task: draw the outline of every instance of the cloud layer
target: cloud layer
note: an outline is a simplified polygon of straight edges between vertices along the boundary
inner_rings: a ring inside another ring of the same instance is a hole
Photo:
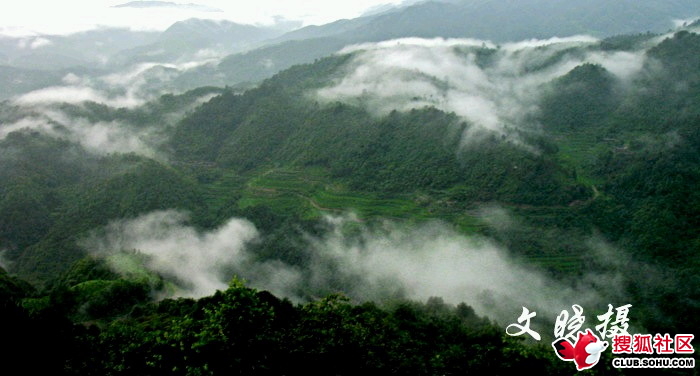
[[[89,151],[97,154],[124,153],[133,153],[159,159],[164,157],[157,152],[157,147],[164,138],[156,127],[143,127],[137,128],[118,121],[103,122],[105,121],[93,122],[81,117],[70,117],[58,110],[46,108],[39,108],[40,112],[31,115],[9,124],[0,124],[0,140],[4,139],[9,133],[28,129],[40,132],[50,136],[63,139],[77,143]]]
[[[54,86],[33,91],[16,98],[9,103],[20,107],[23,118],[3,122],[0,118],[0,141],[11,132],[28,129],[81,144],[86,149],[98,154],[121,153],[134,153],[159,159],[167,159],[156,150],[166,138],[164,131],[168,126],[180,120],[189,111],[212,98],[216,94],[208,94],[194,100],[188,105],[170,112],[157,114],[158,123],[135,126],[125,120],[97,121],[78,116],[70,116],[60,109],[62,104],[80,105],[90,101],[115,108],[136,109],[161,96],[162,86],[167,87],[172,79],[181,73],[216,59],[209,56],[203,56],[201,61],[176,64],[144,63],[135,65],[126,70],[97,77],[82,76],[74,73],[67,73],[62,80],[64,86]]]
[[[186,224],[187,216],[177,211],[158,211],[134,219],[115,222],[81,243],[93,255],[109,260],[116,271],[127,274],[134,263],[124,263],[123,258],[116,255],[134,254],[149,269],[175,281],[181,287],[170,296],[202,297],[225,287],[234,274],[249,281],[250,285],[298,301],[319,297],[332,292],[343,292],[358,300],[384,300],[402,297],[423,300],[437,295],[452,303],[465,302],[473,306],[478,313],[502,320],[512,320],[524,305],[553,317],[561,310],[573,304],[599,304],[601,298],[591,284],[581,283],[575,285],[554,280],[514,259],[488,239],[460,235],[441,223],[407,226],[387,223],[377,228],[364,227],[351,216],[326,218],[331,229],[322,237],[308,237],[309,262],[301,266],[292,266],[277,260],[258,260],[248,246],[260,236],[254,226],[246,220],[233,218],[219,228],[209,231],[199,231]],[[354,236],[344,232],[349,224],[355,228]]]
[[[357,45],[344,49],[340,53],[352,53],[353,57],[342,77],[332,84],[317,91],[315,96],[326,101],[343,101],[364,105],[379,115],[395,110],[403,111],[430,106],[459,115],[474,125],[469,132],[485,130],[508,136],[513,129],[524,130],[536,128],[531,119],[538,109],[538,99],[544,85],[586,62],[600,64],[623,81],[629,79],[643,68],[643,53],[597,51],[589,48],[599,41],[587,36],[543,40],[532,40],[496,46],[490,42],[470,39],[427,39],[413,38]],[[469,139],[470,134],[465,134],[465,139]]]
[[[55,86],[42,88],[19,96],[13,101],[17,104],[26,106],[28,105],[62,103],[77,104],[90,101],[118,108],[132,108],[140,106],[160,95],[165,94],[172,85],[172,81],[181,74],[195,68],[218,61],[220,57],[210,50],[203,50],[198,52],[196,61],[189,61],[177,64],[152,62],[136,64],[123,70],[96,77],[80,76],[74,73],[67,73],[62,80],[65,86]]]
[[[227,278],[224,274],[225,269],[238,266],[246,262],[247,256],[244,249],[245,244],[257,237],[257,231],[251,223],[241,219],[233,219],[214,231],[202,233],[184,224],[187,219],[185,214],[174,211],[159,211],[131,220],[114,222],[108,226],[102,236],[96,235],[84,241],[83,245],[96,255],[107,259],[116,271],[128,274],[132,265],[123,262],[123,258],[113,257],[123,252],[135,251],[144,256],[144,266],[175,280],[182,287],[175,295],[200,297],[210,294],[219,289],[225,289]]]
[[[110,96],[106,93],[87,86],[54,86],[32,91],[17,98],[16,103],[22,105],[61,103],[77,104],[90,101],[114,107],[124,107],[129,108],[138,106],[144,103],[144,100],[137,98],[133,92],[120,96]]]

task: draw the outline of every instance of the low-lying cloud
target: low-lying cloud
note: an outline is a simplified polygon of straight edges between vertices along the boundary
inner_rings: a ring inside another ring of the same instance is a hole
[[[245,264],[249,257],[245,250],[245,245],[257,237],[259,233],[251,223],[242,219],[232,219],[219,228],[208,232],[200,232],[192,227],[186,225],[187,215],[176,211],[158,211],[135,219],[115,222],[106,227],[103,234],[96,234],[82,242],[83,246],[96,256],[105,258],[114,270],[127,275],[133,272],[132,265],[124,262],[119,256],[125,252],[136,251],[143,259],[145,267],[175,281],[180,287],[175,296],[201,297],[226,288],[229,277],[225,272]]]
[[[52,86],[39,89],[21,95],[13,99],[15,103],[21,105],[29,105],[61,103],[78,104],[86,102],[94,102],[117,108],[132,108],[137,107],[163,94],[173,91],[173,81],[183,73],[199,67],[219,61],[221,57],[209,50],[202,50],[196,60],[182,62],[177,64],[152,62],[136,64],[126,69],[98,76],[79,75],[74,73],[68,73],[62,78],[63,86]]]
[[[686,27],[690,25],[699,19],[697,17],[695,18],[679,19],[675,19],[672,21],[675,28],[677,29]]]
[[[508,136],[512,130],[530,130],[538,128],[531,118],[538,110],[538,101],[544,85],[565,74],[577,66],[588,62],[602,65],[622,81],[628,80],[643,68],[644,56],[642,52],[605,52],[590,48],[599,40],[586,36],[542,40],[531,40],[497,46],[490,42],[470,39],[429,39],[411,38],[352,46],[342,50],[341,54],[354,54],[342,77],[332,84],[317,91],[315,96],[325,101],[342,101],[363,105],[380,115],[396,110],[403,111],[430,106],[459,115],[473,125],[468,132],[485,130]],[[471,138],[467,133],[464,140]]]
[[[143,104],[145,100],[136,97],[131,93],[119,96],[111,96],[106,93],[90,87],[82,86],[54,86],[36,90],[20,96],[16,100],[16,104],[26,105],[60,103],[77,104],[85,102],[94,102],[120,108],[121,107],[129,108],[136,107]]]
[[[53,44],[52,40],[42,37],[33,37],[31,38],[23,38],[18,41],[18,47],[21,49],[26,49],[28,48],[33,50]]]
[[[165,160],[165,155],[156,151],[166,138],[165,129],[178,121],[189,111],[212,98],[215,94],[208,94],[194,100],[188,105],[170,112],[155,114],[158,119],[158,123],[135,126],[125,120],[97,121],[78,116],[68,116],[65,111],[60,110],[61,104],[69,104],[79,106],[88,102],[92,102],[115,108],[137,109],[160,96],[163,90],[159,85],[167,86],[180,73],[210,62],[213,58],[209,57],[201,61],[176,64],[143,63],[135,65],[129,69],[97,77],[68,73],[62,78],[63,86],[55,86],[38,89],[15,98],[10,104],[19,106],[23,117],[3,122],[0,118],[0,140],[5,138],[11,132],[28,129],[81,144],[86,149],[98,154],[121,153],[133,153]]]
[[[341,279],[349,289],[347,293],[361,299],[379,300],[394,296],[402,296],[423,300],[433,296],[438,296],[451,303],[467,302],[479,313],[500,320],[513,319],[508,315],[524,306],[539,310],[544,314],[554,315],[574,302],[579,304],[596,303],[602,299],[595,290],[583,285],[574,285],[551,279],[543,273],[516,260],[498,245],[486,238],[459,234],[441,223],[408,226],[389,223],[378,229],[365,229],[358,237],[348,237],[340,230],[345,219],[336,219],[334,230],[322,238],[313,240],[314,260],[310,268],[313,286],[325,286],[331,281]]]
[[[60,111],[53,109],[40,109],[40,112],[23,118],[13,123],[7,124],[0,124],[0,140],[6,138],[8,134],[16,131],[27,130],[36,131],[53,137],[67,140],[79,144],[90,152],[103,155],[113,153],[134,153],[152,158],[161,159],[165,158],[156,150],[165,138],[159,129],[153,126],[147,127],[135,127],[119,121],[104,121],[92,122],[87,119],[79,117],[71,117]]]
[[[480,314],[503,320],[513,320],[523,305],[553,317],[571,304],[602,304],[594,284],[583,283],[573,284],[555,280],[515,259],[489,239],[458,234],[441,223],[408,226],[388,223],[376,228],[363,227],[350,216],[326,218],[331,229],[323,236],[309,236],[307,240],[308,262],[303,265],[290,265],[278,260],[259,260],[248,245],[260,238],[257,229],[247,220],[233,218],[218,229],[200,232],[187,224],[187,215],[176,211],[158,211],[134,219],[115,222],[81,243],[92,255],[109,260],[116,260],[115,255],[136,254],[147,268],[175,281],[181,287],[170,296],[202,297],[226,288],[228,281],[235,275],[248,281],[252,287],[269,290],[274,293],[298,301],[319,297],[332,292],[343,292],[358,300],[383,300],[401,297],[421,300],[437,295],[452,303],[467,302]],[[122,262],[111,264],[116,271],[127,274]],[[349,223],[355,228],[354,235],[348,235],[344,230]]]
[[[181,73],[204,65],[214,63],[220,60],[221,56],[212,50],[205,49],[199,51],[195,54],[198,59],[193,61],[185,61],[177,64],[173,63],[147,62],[134,65],[125,70],[108,74],[99,78],[98,81],[107,84],[110,88],[123,87],[137,88],[142,90],[147,88],[149,81],[157,81],[166,82],[170,81],[176,77]]]
[[[6,257],[7,250],[2,249],[4,250],[0,250],[0,268],[7,270],[8,269],[12,266],[12,262]]]

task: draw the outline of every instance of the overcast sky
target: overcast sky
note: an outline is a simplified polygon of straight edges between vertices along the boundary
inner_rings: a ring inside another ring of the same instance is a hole
[[[41,33],[62,34],[90,29],[99,26],[123,26],[141,30],[162,30],[179,20],[195,17],[200,18],[226,19],[241,23],[258,24],[271,24],[276,16],[281,16],[291,20],[301,20],[305,25],[326,23],[337,19],[357,17],[368,9],[378,5],[400,3],[400,0],[363,0],[341,1],[315,0],[258,0],[250,1],[228,0],[167,0],[179,4],[198,4],[220,12],[190,9],[178,9],[156,8],[145,9],[125,8],[113,8],[112,6],[126,3],[130,0],[25,0],[13,1],[5,0],[0,3],[0,34],[11,35],[29,35]]]

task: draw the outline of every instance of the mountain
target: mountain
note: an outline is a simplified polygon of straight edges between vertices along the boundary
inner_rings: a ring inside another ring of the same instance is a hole
[[[282,22],[269,27],[236,24],[231,22],[194,19],[178,22],[162,33],[147,33],[116,29],[104,29],[67,36],[45,36],[0,39],[0,64],[19,70],[83,70],[87,67],[96,68],[103,72],[89,75],[93,82],[103,81],[102,76],[115,73],[127,74],[141,70],[144,64],[159,64],[167,67],[168,74],[156,74],[155,84],[145,90],[150,93],[176,90],[181,92],[203,86],[247,85],[256,83],[296,64],[308,63],[353,44],[409,37],[438,38],[475,38],[499,43],[535,38],[563,37],[582,34],[604,37],[613,35],[648,31],[657,32],[665,31],[674,26],[674,20],[691,18],[700,15],[700,8],[695,1],[677,0],[661,3],[649,0],[631,3],[594,0],[577,3],[542,0],[522,1],[465,1],[408,3],[362,17],[289,31],[295,24]],[[37,85],[7,80],[1,98],[25,93]],[[52,85],[60,84],[55,73],[43,72],[39,75],[53,77],[42,81]],[[157,82],[164,76],[169,76],[168,83]]]
[[[243,25],[228,21],[219,21],[199,19],[189,19],[184,21],[177,22],[160,34],[158,40],[154,43],[122,52],[122,58],[123,64],[156,61],[165,63],[182,62],[218,57],[253,48],[262,42],[280,35],[285,31],[272,27],[261,27],[250,25]]]
[[[474,231],[473,217],[468,214],[487,202],[500,204],[516,212],[526,225],[502,228],[486,226],[485,231],[514,252],[539,261],[566,258],[572,263],[597,263],[596,258],[578,257],[587,251],[588,234],[601,231],[600,236],[631,252],[641,265],[627,264],[625,273],[656,264],[655,274],[683,276],[666,286],[633,279],[635,302],[648,302],[655,293],[677,302],[689,316],[699,308],[689,297],[694,295],[687,282],[696,268],[698,214],[687,208],[696,207],[699,165],[697,120],[700,110],[689,98],[699,95],[698,34],[682,31],[665,39],[643,34],[597,41],[575,41],[528,47],[449,44],[443,49],[439,42],[380,44],[286,70],[243,94],[226,94],[211,100],[181,122],[170,140],[175,158],[185,164],[218,166],[224,171],[234,171],[248,183],[233,184],[223,175],[213,185],[242,194],[241,205],[264,205],[284,215],[312,216],[315,211],[352,208],[365,218],[380,215],[402,218],[447,218],[465,231]],[[660,317],[677,316],[668,309],[649,305],[648,326],[674,324]],[[557,273],[577,273],[578,267],[558,261],[549,265]],[[488,128],[491,110],[505,128]],[[401,204],[381,200],[389,197],[400,200]],[[447,69],[453,76],[442,76]]]
[[[433,38],[474,38],[499,43],[537,38],[542,39],[571,36],[583,34],[601,37],[644,32],[663,32],[673,28],[675,20],[700,16],[700,4],[691,0],[681,0],[662,2],[652,0],[638,1],[631,0],[612,2],[601,0],[590,0],[582,2],[570,2],[545,0],[505,1],[481,1],[423,2],[349,20],[341,20],[319,26],[309,26],[289,32],[277,38],[267,41],[265,46],[249,52],[228,56],[218,66],[217,73],[224,76],[223,82],[230,85],[259,80],[296,64],[307,63],[352,44],[410,37]]]
[[[529,0],[523,1],[509,0],[495,1],[465,0],[445,3],[427,2],[409,7],[399,13],[393,13],[377,17],[370,26],[355,35],[359,38],[373,40],[383,40],[399,36],[434,37],[469,37],[497,42],[517,41],[533,38],[563,37],[579,34],[589,34],[599,37],[642,32],[661,32],[672,28],[674,19],[684,19],[700,16],[700,6],[695,2],[686,0],[661,2],[651,0],[641,1],[625,1],[609,2],[601,0],[591,0],[579,2],[566,2],[547,0]],[[500,25],[495,29],[492,25]]]
[[[138,1],[132,1],[125,3],[112,6],[114,8],[169,8],[191,10],[201,11],[208,12],[222,12],[222,10],[220,9],[198,4],[190,3],[185,4],[172,2],[162,1],[147,1],[142,0]]]
[[[0,37],[0,79],[4,84],[0,92],[0,99],[7,99],[36,90],[54,87],[80,87],[89,86],[91,90],[101,90],[122,92],[136,89],[130,80],[137,80],[143,85],[143,92],[156,95],[175,90],[182,92],[203,86],[214,85],[222,86],[227,85],[220,72],[209,73],[211,66],[218,64],[222,57],[237,52],[249,50],[264,45],[266,40],[280,35],[295,24],[282,21],[268,27],[236,24],[232,22],[197,19],[189,19],[174,24],[164,32],[137,32],[124,29],[106,28],[63,36],[41,36],[18,38]],[[244,78],[235,82],[251,81],[267,77],[267,72],[257,77]],[[114,80],[115,76],[126,77],[122,80]],[[75,79],[65,81],[66,76]],[[114,87],[126,83],[125,87]]]
[[[70,74],[95,78],[109,73],[116,69],[124,69],[117,64],[122,51],[149,44],[157,40],[158,32],[143,32],[117,28],[103,28],[64,36],[48,35],[16,38],[12,37],[0,37],[0,81],[2,85],[0,96],[2,100],[44,88],[65,85],[63,78]]]
[[[312,38],[333,37],[345,40],[349,43],[367,42],[409,37],[436,38],[472,38],[492,41],[497,43],[518,41],[535,38],[543,39],[584,34],[600,37],[643,32],[663,32],[673,28],[675,20],[700,17],[700,5],[690,0],[680,0],[661,2],[652,0],[636,1],[629,0],[613,2],[601,0],[590,0],[579,2],[567,2],[548,0],[503,0],[497,1],[462,0],[441,2],[428,1],[350,20],[342,20],[320,26],[309,26],[290,32],[275,40],[279,42]]]
[[[122,51],[155,42],[159,33],[136,31],[119,28],[102,28],[94,30],[77,33],[65,36],[51,35],[46,35],[30,37],[0,37],[0,52],[7,57],[0,64],[26,69],[57,70],[82,66],[88,68],[103,67],[108,64],[110,59]]]
[[[62,80],[68,72],[62,71],[52,71],[25,69],[8,66],[0,66],[0,84],[3,88],[0,98],[5,99],[17,95],[47,87],[59,85],[62,83]]]
[[[522,1],[510,0],[494,1],[463,0],[442,2],[428,1],[350,20],[342,20],[320,26],[309,26],[290,32],[275,40],[279,42],[313,38],[333,37],[343,39],[350,43],[370,42],[398,38],[416,37],[427,38],[473,38],[493,41],[498,43],[518,41],[535,38],[565,37],[580,34],[586,34],[600,37],[643,32],[663,32],[673,28],[675,20],[700,17],[700,5],[690,0],[681,0],[662,2],[653,0],[635,1],[628,0],[611,3],[603,0],[592,0],[581,2],[573,2],[542,0],[528,0]]]
[[[574,368],[553,354],[551,325],[562,310],[580,303],[593,331],[598,316],[615,307],[629,307],[629,333],[691,333],[699,326],[700,216],[700,33],[696,22],[666,34],[637,33],[597,39],[587,35],[507,43],[473,39],[415,38],[371,41],[393,32],[382,24],[393,22],[397,34],[451,32],[434,23],[408,26],[422,14],[498,8],[494,1],[424,3],[292,34],[300,37],[231,56],[194,70],[185,62],[106,66],[98,70],[39,70],[8,68],[5,81],[41,90],[0,105],[0,328],[9,364],[48,374],[297,374],[317,371],[321,374],[509,374],[527,368],[542,374],[570,374]],[[183,55],[163,53],[158,59],[179,59],[230,31],[230,43],[259,37],[259,29],[192,20],[172,27],[151,45],[183,42]],[[542,342],[506,335],[525,307],[537,314],[531,328],[542,335]],[[203,87],[177,94],[159,94],[171,85],[256,81],[248,87]],[[611,353],[604,353],[596,371],[612,373]],[[666,18],[679,2],[669,2],[654,9]],[[123,58],[146,56],[133,47]],[[366,43],[347,48],[350,39]]]
[[[264,235],[250,246],[252,265],[229,267],[252,278],[261,278],[255,262],[305,270],[314,266],[315,250],[327,232],[324,216],[353,211],[361,224],[387,220],[418,224],[440,219],[464,236],[487,237],[531,264],[567,281],[581,277],[588,265],[596,265],[606,277],[610,267],[626,281],[622,293],[644,316],[645,327],[684,327],[679,315],[691,315],[698,308],[685,300],[693,294],[698,217],[694,210],[698,172],[697,121],[700,111],[693,101],[700,83],[698,34],[682,31],[664,38],[644,33],[601,40],[575,38],[535,45],[419,40],[375,44],[288,69],[248,91],[193,92],[181,97],[165,96],[140,108],[116,109],[96,104],[56,105],[50,109],[6,106],[1,114],[8,129],[0,146],[13,152],[3,156],[2,246],[15,272],[42,286],[86,255],[81,242],[101,227],[168,209],[188,210],[198,231],[218,231],[228,227],[232,217],[248,218]],[[618,257],[637,260],[621,269],[602,263],[592,248],[599,236],[620,249]],[[309,295],[326,289],[327,284],[343,289],[361,282],[339,273],[319,286],[304,278],[295,288]],[[666,283],[635,278],[635,274],[651,267]],[[659,295],[673,305],[645,303]]]

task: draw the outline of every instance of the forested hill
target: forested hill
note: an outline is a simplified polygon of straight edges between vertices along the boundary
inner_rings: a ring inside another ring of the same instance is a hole
[[[399,7],[385,12],[347,20],[341,20],[324,25],[304,27],[267,41],[265,45],[253,50],[229,55],[220,62],[216,68],[207,67],[184,74],[179,84],[185,88],[188,81],[212,83],[212,77],[224,76],[226,83],[257,82],[296,64],[308,63],[338,51],[349,44],[374,42],[397,38],[473,38],[501,43],[540,38],[565,37],[577,35],[591,35],[602,38],[623,34],[651,32],[665,32],[675,27],[674,22],[691,19],[700,15],[700,4],[692,0],[657,1],[653,0],[631,0],[617,1],[595,0],[577,1],[527,0],[490,1],[470,0],[427,1]]]
[[[692,333],[698,326],[700,217],[700,38],[693,26],[669,35],[624,35],[601,40],[585,37],[497,44],[475,40],[407,39],[359,45],[313,63],[289,68],[250,90],[203,88],[124,109],[96,103],[31,104],[12,102],[0,103],[0,302],[12,358],[23,362],[33,344],[26,333],[46,338],[47,360],[31,366],[72,374],[222,374],[244,369],[256,374],[298,373],[309,366],[324,373],[392,372],[402,374],[513,373],[528,367],[545,373],[570,374],[572,366],[555,358],[550,347],[504,337],[504,320],[515,320],[524,304],[538,310],[544,337],[552,332],[546,321],[572,304],[584,304],[590,317],[610,304],[631,304],[634,327],[649,333]],[[607,359],[593,371],[612,372]]]
[[[644,32],[664,32],[674,27],[673,21],[690,19],[700,15],[700,5],[690,0],[677,0],[661,2],[650,0],[621,0],[614,2],[602,0],[590,0],[575,2],[544,0],[507,0],[503,1],[459,0],[436,1],[432,0],[395,8],[381,13],[349,20],[341,20],[326,25],[306,27],[287,33],[274,41],[303,40],[312,38],[331,37],[353,42],[379,41],[403,37],[443,38],[469,37],[502,43],[536,38],[563,37],[582,34],[592,34],[599,37]]]
[[[700,86],[700,35],[684,31],[665,37],[650,35],[621,36],[590,43],[572,42],[536,47],[534,57],[525,50],[510,52],[507,47],[461,46],[433,46],[430,53],[446,59],[459,58],[464,65],[473,64],[491,77],[489,84],[506,86],[510,90],[538,90],[536,108],[497,132],[483,131],[482,119],[450,101],[457,94],[493,96],[488,90],[476,93],[451,81],[451,77],[427,76],[419,58],[387,68],[382,61],[372,61],[372,46],[285,71],[243,95],[228,94],[215,98],[181,122],[170,142],[175,158],[186,163],[207,163],[247,175],[275,169],[305,170],[319,168],[333,181],[350,189],[382,196],[402,195],[431,202],[427,211],[467,228],[467,218],[453,213],[496,202],[512,210],[527,221],[526,230],[481,229],[520,254],[575,257],[582,251],[580,234],[599,233],[636,260],[668,269],[660,273],[671,282],[666,287],[650,286],[640,280],[628,281],[635,297],[647,303],[659,296],[678,301],[673,310],[687,318],[697,311],[697,262],[700,197],[697,191],[700,174],[699,156]],[[500,65],[514,64],[522,75],[542,80],[532,87],[499,75]],[[405,41],[381,51],[397,58],[420,56],[422,50]],[[429,90],[397,88],[385,93],[382,84],[392,85],[389,80],[400,80],[401,85],[433,85]],[[511,107],[532,105],[524,98],[514,97],[503,102]],[[382,110],[377,104],[388,102],[405,111]],[[377,76],[354,76],[363,69],[378,70]],[[570,65],[572,69],[559,76],[550,74]],[[503,122],[512,122],[511,114],[502,115],[495,111]],[[629,271],[641,272],[642,265],[629,264]],[[541,233],[556,230],[542,238]]]

